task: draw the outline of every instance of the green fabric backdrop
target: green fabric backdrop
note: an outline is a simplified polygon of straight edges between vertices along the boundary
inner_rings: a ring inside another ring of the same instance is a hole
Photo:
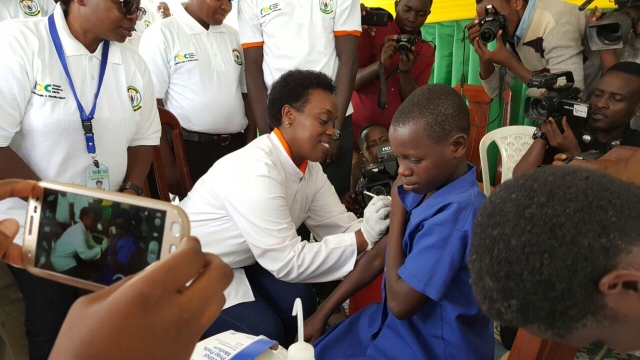
[[[429,83],[439,83],[454,86],[459,83],[464,72],[467,84],[481,85],[479,77],[479,59],[473,48],[466,40],[462,41],[464,36],[463,29],[471,20],[444,22],[423,25],[421,30],[423,38],[436,44],[436,58]],[[512,94],[512,101],[510,125],[532,125],[531,120],[524,118],[524,106],[526,87],[519,79],[515,78],[511,88]],[[491,105],[490,116],[490,121],[499,116],[496,120],[489,125],[488,132],[500,127],[502,123],[498,100],[494,99]],[[489,150],[491,181],[493,185],[498,150],[496,145],[492,144]],[[490,47],[495,46],[494,42]]]

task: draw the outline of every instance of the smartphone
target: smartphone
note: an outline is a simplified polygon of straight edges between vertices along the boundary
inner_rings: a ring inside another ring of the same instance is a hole
[[[25,224],[23,254],[27,270],[34,275],[89,290],[99,290],[141,270],[176,250],[182,238],[190,235],[190,225],[187,215],[181,208],[162,201],[98,189],[93,189],[81,186],[48,181],[40,181],[28,199],[28,207]]]
[[[379,10],[369,9],[366,14],[361,17],[361,25],[372,26],[387,26],[390,19],[391,15],[388,11],[384,10]]]

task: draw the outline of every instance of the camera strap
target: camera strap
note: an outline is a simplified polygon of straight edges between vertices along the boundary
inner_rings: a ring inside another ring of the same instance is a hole
[[[377,106],[379,110],[383,110],[387,107],[386,84],[386,80],[387,80],[399,71],[399,65],[396,65],[389,75],[385,76],[385,71],[383,63],[380,60],[378,63],[378,68],[380,83],[380,87],[377,98]]]

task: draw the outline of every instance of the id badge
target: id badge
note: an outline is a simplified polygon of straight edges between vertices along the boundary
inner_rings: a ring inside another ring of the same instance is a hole
[[[110,190],[109,177],[109,169],[103,163],[99,163],[98,169],[94,164],[89,165],[85,170],[86,186],[92,188]]]

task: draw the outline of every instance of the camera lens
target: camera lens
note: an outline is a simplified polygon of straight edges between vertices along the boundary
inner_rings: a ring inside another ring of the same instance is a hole
[[[486,22],[482,27],[479,34],[480,41],[486,44],[491,42],[496,39],[500,26],[497,20],[493,19]]]
[[[410,51],[411,46],[408,43],[404,42],[400,42],[397,46],[397,50],[399,54],[404,55],[409,53]]]
[[[376,196],[386,196],[387,194],[387,192],[385,188],[381,186],[375,186],[369,191]]]
[[[548,104],[546,100],[544,99],[532,99],[531,104],[531,112],[533,116],[544,118],[546,119],[548,116]]]
[[[620,29],[620,23],[611,23],[609,24],[601,25],[597,27],[596,32],[597,36],[603,43],[612,45],[617,44],[622,40],[622,35]]]

